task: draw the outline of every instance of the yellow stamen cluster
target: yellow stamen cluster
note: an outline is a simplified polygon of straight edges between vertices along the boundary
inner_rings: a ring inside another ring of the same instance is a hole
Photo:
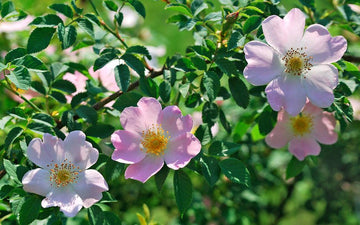
[[[285,72],[295,75],[299,76],[305,73],[310,70],[313,65],[309,62],[312,60],[312,57],[307,55],[304,51],[307,48],[295,48],[297,49],[290,48],[282,59],[284,62],[286,67]]]
[[[145,131],[142,132],[142,136],[143,138],[141,142],[143,149],[146,153],[150,153],[159,156],[160,154],[164,154],[164,150],[166,149],[168,141],[170,138],[167,131],[165,136],[165,133],[161,126],[161,124],[157,124],[155,125],[153,124],[150,128]]]
[[[296,136],[302,136],[311,132],[313,126],[313,122],[312,117],[308,115],[303,114],[295,117],[293,117],[289,120],[291,120],[291,124],[293,131]]]
[[[51,185],[55,184],[57,188],[58,187],[64,187],[71,183],[77,183],[78,175],[81,171],[79,167],[77,167],[67,159],[65,159],[63,163],[60,164],[56,163],[52,164],[52,163],[47,165],[47,167],[51,168],[50,171],[50,177]]]

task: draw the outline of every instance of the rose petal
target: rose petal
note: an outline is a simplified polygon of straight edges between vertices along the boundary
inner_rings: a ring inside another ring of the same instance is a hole
[[[300,77],[296,77],[292,75],[283,74],[269,83],[265,90],[270,105],[275,111],[279,111],[283,107],[290,115],[294,116],[300,113],[306,102],[306,97],[305,92],[301,84]]]
[[[68,217],[74,217],[80,210],[82,208],[83,202],[79,195],[77,195],[70,187],[66,187],[64,188],[55,188],[50,192],[47,194],[46,198],[43,199],[41,203],[42,207],[45,208],[56,206],[60,207],[60,211],[61,211]]]
[[[47,170],[39,168],[28,171],[23,177],[22,180],[23,187],[26,192],[34,193],[42,196],[46,196],[51,190],[50,174]]]
[[[320,108],[311,103],[309,99],[307,99],[306,103],[303,109],[302,113],[305,113],[311,115],[313,117],[315,117],[321,115],[323,112],[324,111]]]
[[[121,114],[120,119],[122,125],[125,130],[132,131],[136,132],[140,134],[152,125],[157,123],[158,117],[162,109],[161,104],[154,98],[146,97],[142,97],[137,104],[139,107],[128,107],[123,110]]]
[[[95,164],[98,158],[99,153],[98,150],[92,147],[91,143],[85,141],[86,135],[81,131],[71,131],[66,137],[64,141],[64,145],[65,155],[68,160],[69,160],[75,165],[80,167],[80,169],[86,169]]]
[[[74,190],[81,198],[83,202],[83,206],[86,208],[90,207],[97,202],[102,199],[102,192],[107,191],[108,191],[108,185],[103,177],[98,171],[91,169],[90,170],[83,171],[85,172],[79,174],[78,178],[77,183],[72,185]]]
[[[319,154],[321,150],[320,145],[316,142],[314,138],[310,137],[299,137],[291,140],[289,144],[289,150],[297,159],[301,161],[305,159],[306,156],[311,155],[317,155]]]
[[[302,46],[306,47],[306,51],[307,55],[313,57],[311,61],[312,64],[327,64],[335,62],[341,59],[347,48],[347,42],[345,38],[341,36],[332,37],[328,31],[325,27],[319,24],[315,24],[308,27],[305,32],[302,41],[301,39]]]
[[[167,148],[164,154],[164,158],[166,163],[168,167],[176,170],[180,168],[182,168],[188,164],[191,159],[199,153],[201,149],[201,145],[199,141],[193,134],[189,133],[185,133],[175,138],[170,138]]]
[[[59,139],[49,134],[45,133],[43,137],[43,141],[40,140],[42,139],[37,138],[33,139],[29,144],[27,149],[27,153],[29,160],[30,160],[37,165],[43,168],[46,168],[48,164],[52,163],[54,161],[63,161],[64,159],[64,150],[62,141],[59,141]]]
[[[277,53],[272,48],[265,44],[261,42],[257,41],[251,41],[245,45],[244,50],[246,60],[248,64],[245,68],[243,73],[247,81],[254,85],[264,85],[268,83],[272,80],[277,76],[281,74],[284,69],[280,63],[280,59]]]
[[[287,14],[283,19],[277,16],[271,16],[265,19],[262,23],[262,27],[265,38],[268,44],[272,47],[278,51],[283,55],[285,55],[287,51],[292,47],[297,47],[298,43],[301,39],[303,35],[305,24],[305,17],[304,13],[300,10],[295,8],[290,11]]]
[[[176,136],[185,132],[190,132],[193,126],[193,122],[191,117],[190,115],[184,116],[182,116],[181,110],[176,106],[166,106],[161,112],[159,117],[158,122],[162,126],[163,130],[169,132],[170,137],[176,137]]]
[[[112,159],[119,162],[124,163],[131,164],[136,163],[142,160],[146,155],[146,153],[140,149],[141,136],[136,133],[131,132],[123,130],[119,130],[114,132],[111,136],[111,140],[115,148],[115,149],[112,155]]]
[[[162,167],[164,163],[163,158],[149,154],[143,159],[143,160],[137,163],[129,165],[126,170],[125,173],[125,178],[127,179],[129,178],[134,179],[140,181],[144,183],[152,176],[158,172]]]
[[[329,65],[318,65],[313,67],[308,73],[303,81],[304,87],[307,95],[311,102],[315,105],[319,107],[324,108],[328,107],[332,104],[334,100],[333,89],[337,86],[338,80],[338,72],[336,68],[332,65],[328,64]]]
[[[330,113],[328,112],[323,112],[322,115],[318,116],[319,117],[314,118],[314,127],[313,134],[317,141],[318,141],[323,144],[327,144],[329,145],[334,144],[337,140],[338,136],[334,129],[335,129],[336,123],[335,117]]]
[[[273,130],[266,136],[265,140],[268,145],[273,148],[281,148],[285,146],[293,137],[293,133],[288,124],[290,121],[288,114],[283,110],[280,110],[278,114],[277,121],[277,122]]]

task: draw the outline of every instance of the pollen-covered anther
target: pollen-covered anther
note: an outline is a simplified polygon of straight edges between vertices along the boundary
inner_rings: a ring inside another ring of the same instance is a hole
[[[150,153],[155,155],[158,156],[164,154],[164,150],[166,149],[168,141],[170,137],[167,132],[165,133],[160,124],[153,125],[151,127],[141,133],[143,138],[141,142],[142,146],[142,150],[146,152],[146,153]]]
[[[312,57],[307,55],[304,51],[307,48],[295,48],[297,49],[290,48],[282,59],[284,62],[286,68],[285,71],[286,72],[290,74],[297,75],[299,76],[306,73],[307,71],[311,70],[312,65],[313,66],[310,62],[312,59]]]
[[[52,167],[52,169],[50,169],[50,179],[51,183],[56,185],[56,187],[64,187],[71,183],[77,183],[78,175],[81,171],[79,167],[74,167],[76,166],[70,162],[72,161],[67,162],[67,158],[60,164],[56,163],[48,165],[46,166],[48,167]]]
[[[302,136],[311,132],[313,125],[313,120],[311,116],[306,114],[302,114],[295,117],[290,118],[291,122],[292,130],[296,136]]]

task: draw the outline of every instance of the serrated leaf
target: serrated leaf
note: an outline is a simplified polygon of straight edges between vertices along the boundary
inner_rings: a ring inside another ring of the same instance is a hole
[[[43,123],[48,126],[50,126],[50,127],[55,125],[55,122],[53,118],[49,115],[42,113],[38,113],[36,114],[32,117],[32,121],[33,119],[34,121],[39,123]]]
[[[140,78],[139,85],[141,90],[147,95],[152,97],[157,98],[159,97],[159,88],[155,81],[153,79],[149,78]]]
[[[86,18],[81,18],[77,20],[79,27],[85,31],[87,33],[93,38],[95,38],[94,31],[93,23],[89,20]]]
[[[126,64],[140,75],[140,77],[145,77],[145,68],[143,63],[138,58],[131,54],[125,54],[121,56],[121,60],[122,58],[126,63]]]
[[[170,3],[172,4],[167,4],[165,7],[166,10],[169,10],[178,12],[188,16],[191,17],[193,16],[190,10],[186,5],[178,3]]]
[[[25,202],[21,205],[19,216],[19,219],[20,225],[30,224],[33,221],[38,217],[41,207],[41,199],[37,197],[33,196],[30,196],[25,198]]]
[[[82,92],[80,93],[79,93],[72,97],[71,103],[71,107],[73,108],[75,107],[83,101],[85,101],[89,96],[87,92]]]
[[[26,120],[27,118],[27,117],[24,110],[21,108],[16,107],[11,109],[10,108],[9,113],[12,117],[17,118],[22,120]]]
[[[118,9],[118,8],[117,4],[110,0],[106,0],[105,2],[104,0],[104,3],[106,7],[107,8],[112,11],[116,12]]]
[[[220,81],[219,77],[216,73],[212,71],[209,71],[205,73],[202,79],[202,83],[201,83],[205,90],[205,92],[211,102],[212,101],[216,99],[214,98],[216,98],[220,88]]]
[[[30,70],[32,70],[36,72],[43,72],[48,70],[42,61],[34,56],[30,55],[26,55],[24,56],[13,60],[13,63],[17,65],[21,65],[25,67]]]
[[[232,50],[236,48],[244,45],[245,41],[245,37],[243,37],[241,33],[236,31],[237,32],[233,32],[230,37],[228,44],[228,51]]]
[[[149,52],[146,47],[138,45],[133,46],[129,47],[126,51],[126,53],[130,53],[141,54],[145,56],[150,60],[152,59],[152,58]]]
[[[249,94],[246,86],[242,80],[240,78],[236,77],[231,77],[228,82],[230,90],[231,93],[237,105],[241,106],[239,107],[247,108],[247,107],[249,103]]]
[[[15,7],[12,1],[8,1],[4,3],[3,2],[1,9],[1,17],[4,18],[9,15],[10,15],[14,12],[16,12]]]
[[[93,70],[96,71],[99,69],[101,69],[103,67],[112,60],[116,58],[118,56],[115,53],[111,52],[104,54],[100,56],[100,57],[95,60]]]
[[[289,163],[286,170],[286,179],[288,179],[296,176],[302,172],[305,165],[306,165],[305,161],[300,161],[294,157],[293,156]]]
[[[46,95],[46,90],[41,82],[37,81],[32,81],[31,83],[31,87],[36,91],[41,94]]]
[[[5,63],[11,62],[16,59],[20,58],[26,55],[27,54],[27,50],[23,48],[17,48],[13,49],[6,54],[5,59]]]
[[[206,102],[203,107],[202,112],[202,121],[205,123],[209,124],[210,127],[214,125],[216,121],[218,114],[218,108],[216,104],[211,102]]]
[[[64,104],[67,103],[67,100],[64,94],[60,92],[56,91],[52,91],[50,95],[52,97],[56,100],[59,101],[59,102]]]
[[[210,185],[210,186],[214,186],[220,176],[220,168],[218,164],[218,160],[216,158],[203,155],[200,159],[201,169],[202,169],[202,173],[206,180]]]
[[[35,53],[43,50],[47,48],[48,46],[49,45],[54,33],[56,30],[55,28],[47,27],[40,27],[36,28],[32,31],[28,40],[27,47],[28,54],[29,53]]]
[[[26,127],[29,129],[37,133],[42,134],[46,133],[53,134],[54,134],[54,129],[53,131],[52,126],[49,126],[49,125],[45,123],[32,122]]]
[[[6,172],[11,178],[12,179],[18,183],[22,183],[21,182],[18,178],[16,171],[16,166],[10,161],[6,159],[3,159],[3,165]]]
[[[240,147],[240,145],[235,143],[230,142],[216,141],[210,145],[210,146],[208,150],[209,152],[209,154],[216,156],[229,156],[239,151]]]
[[[119,65],[114,68],[115,74],[115,80],[116,82],[118,87],[124,92],[126,92],[130,83],[130,71],[127,65],[122,64],[120,65]]]
[[[51,72],[53,76],[53,78],[57,78],[60,75],[66,72],[69,68],[68,66],[58,62],[54,62],[56,63],[52,63],[50,67]]]
[[[128,0],[129,2],[140,15],[144,18],[146,17],[146,13],[144,5],[138,0]]]
[[[93,124],[97,122],[98,116],[96,110],[91,107],[83,105],[76,109],[76,111],[77,115],[81,118],[83,118],[88,122]]]
[[[188,96],[185,101],[185,106],[191,108],[193,108],[197,106],[200,102],[201,101],[201,97],[199,93],[195,93],[193,94]]]
[[[160,192],[166,179],[168,175],[170,170],[169,171],[169,167],[165,166],[163,166],[161,170],[157,173],[155,175],[155,180],[156,186],[158,191]]]
[[[25,67],[21,66],[18,66],[20,67],[16,67],[12,72],[11,70],[10,75],[7,75],[8,79],[18,88],[24,90],[28,90],[31,84],[31,76],[29,72]]]
[[[72,0],[71,3],[71,4],[73,8],[77,14],[81,14],[83,11],[83,9],[77,7],[75,1],[77,0]]]
[[[28,25],[34,25],[38,27],[52,27],[56,26],[60,23],[63,23],[62,19],[58,16],[54,14],[48,14],[43,16],[37,17]]]
[[[259,16],[252,16],[250,17],[246,20],[244,24],[243,29],[244,34],[248,34],[252,31],[256,29],[261,23],[261,17]]]
[[[202,11],[208,8],[208,6],[205,2],[204,4],[204,0],[194,0],[191,4],[190,8],[193,15],[196,16]]]
[[[165,103],[169,101],[170,100],[171,88],[171,87],[170,83],[166,80],[165,80],[160,84],[159,89],[159,93],[161,98]]]
[[[233,182],[240,184],[242,184],[249,188],[250,184],[250,174],[246,167],[245,166],[240,160],[233,158],[229,158],[219,162],[220,167],[222,171],[225,175],[228,178]]]
[[[258,124],[260,133],[265,136],[266,135],[274,128],[276,121],[276,113],[273,112],[270,106],[267,106],[261,113],[258,119]]]
[[[75,43],[77,35],[76,29],[75,27],[71,25],[65,26],[61,23],[59,23],[58,26],[58,37],[61,43],[62,47],[62,49],[66,49],[73,45]]]
[[[102,138],[106,138],[110,136],[115,130],[116,129],[112,126],[107,124],[102,124],[98,123],[98,124],[92,126],[88,128],[85,132],[86,135],[89,136],[97,137]]]
[[[70,6],[69,6],[65,4],[53,4],[49,6],[49,8],[54,10],[66,16],[66,17],[73,18],[73,12]]]
[[[132,92],[127,92],[123,94],[116,100],[117,101],[113,104],[113,108],[118,109],[116,110],[123,111],[126,107],[135,106],[136,106],[138,101],[142,98],[142,95]]]
[[[202,145],[207,145],[212,140],[212,136],[210,127],[206,124],[202,124],[196,129],[195,136],[198,138]]]
[[[58,80],[52,84],[52,87],[59,90],[66,92],[70,94],[76,92],[76,86],[74,84],[67,80]]]
[[[116,21],[119,27],[122,25],[123,19],[124,18],[123,13],[119,11],[119,12],[116,13],[115,16]]]
[[[219,118],[222,125],[227,132],[228,133],[230,134],[231,132],[231,125],[227,120],[225,114],[222,109],[219,109]]]
[[[190,206],[192,202],[192,196],[193,192],[191,180],[187,174],[181,170],[176,170],[174,176],[174,181],[173,179],[174,187],[174,191],[175,195],[176,203],[181,214],[184,214],[185,212]]]
[[[105,171],[104,176],[106,180],[111,181],[115,180],[119,178],[123,172],[125,168],[125,165],[122,163],[120,163],[111,159],[109,159],[106,163],[105,167]]]

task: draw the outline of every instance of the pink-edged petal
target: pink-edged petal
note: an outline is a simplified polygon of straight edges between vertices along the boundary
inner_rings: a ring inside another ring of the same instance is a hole
[[[305,159],[306,156],[311,155],[317,155],[319,154],[321,150],[320,145],[316,142],[314,138],[310,137],[299,137],[291,140],[289,144],[289,150],[297,159],[301,161]]]
[[[307,99],[306,103],[303,109],[302,113],[305,113],[312,116],[313,117],[319,116],[319,115],[323,113],[323,110],[320,108],[311,103],[309,99]]]
[[[26,192],[34,193],[42,196],[46,196],[51,190],[50,173],[46,170],[40,168],[36,168],[38,169],[31,170],[26,173],[23,177],[22,181],[23,187]]]
[[[146,153],[140,149],[141,136],[136,133],[123,130],[119,130],[114,132],[111,136],[111,140],[113,145],[114,145],[115,149],[112,155],[112,159],[119,162],[123,163],[130,164],[136,163],[142,160],[143,160],[146,155]]]
[[[282,19],[279,17],[274,15],[267,18],[262,22],[262,27],[267,43],[278,51],[284,56],[289,48],[293,47],[297,47],[298,42],[300,41],[303,35],[305,24],[305,17],[304,13],[300,10],[295,8],[288,12],[286,16]]]
[[[268,145],[273,148],[281,148],[288,144],[289,141],[294,137],[292,132],[288,124],[290,120],[288,114],[283,110],[282,110],[278,112],[277,122],[273,130],[266,136],[265,140]]]
[[[128,107],[123,110],[121,114],[120,119],[122,125],[125,130],[133,131],[142,134],[140,133],[153,125],[151,124],[156,124],[160,113],[162,109],[161,105],[155,98],[147,97],[142,97],[137,104],[139,107]]]
[[[163,158],[161,157],[148,154],[143,160],[137,163],[129,165],[126,170],[125,173],[125,178],[128,179],[128,178],[137,180],[144,183],[152,176],[158,172],[162,167],[164,163]]]
[[[158,124],[161,124],[163,130],[169,132],[170,137],[174,137],[182,133],[186,132],[190,132],[193,126],[193,122],[191,117],[190,115],[184,116],[182,116],[181,110],[176,106],[166,106],[161,112],[158,120]]]
[[[341,59],[347,48],[347,42],[345,38],[341,36],[332,37],[328,31],[325,27],[319,24],[315,24],[308,27],[305,32],[302,41],[301,39],[302,46],[306,47],[306,51],[307,55],[313,57],[311,61],[312,64],[327,64],[335,62]]]
[[[243,73],[248,82],[254,85],[264,85],[268,83],[272,80],[277,76],[281,74],[284,69],[280,62],[279,56],[274,50],[274,49],[263,43],[258,41],[251,41],[245,45],[244,50],[246,60],[248,64],[245,68]]]
[[[337,86],[338,82],[338,72],[336,68],[332,65],[328,64],[320,65],[313,66],[306,76],[303,80],[304,87],[307,95],[311,102],[315,105],[322,108],[328,107],[332,104],[334,100],[333,89]]]
[[[49,134],[45,133],[43,137],[43,142],[41,139],[37,138],[33,139],[29,144],[27,150],[27,154],[30,161],[43,168],[46,168],[46,166],[54,161],[63,161],[64,159],[64,150],[62,141],[61,141],[56,137]]]
[[[86,170],[82,173],[79,174],[78,178],[77,183],[73,185],[73,190],[79,195],[83,202],[83,206],[86,208],[90,207],[97,202],[102,199],[102,192],[107,191],[108,191],[108,185],[103,177],[98,171],[91,169],[90,170]]]
[[[265,90],[270,105],[275,111],[279,111],[283,107],[290,115],[294,116],[300,113],[306,102],[306,97],[305,92],[301,84],[300,77],[296,77],[292,75],[283,74],[269,83]]]
[[[316,140],[323,144],[327,144],[329,145],[333,144],[337,141],[338,135],[335,131],[336,122],[335,118],[331,113],[327,112],[323,112],[323,114],[322,115],[315,118],[314,119],[314,127],[313,134]]]
[[[201,149],[201,145],[200,142],[193,134],[189,133],[185,133],[175,138],[171,139],[170,139],[166,150],[164,154],[164,159],[168,167],[172,169],[176,170],[185,166],[189,163],[191,159],[199,153]]]
[[[55,206],[60,207],[60,211],[61,211],[68,217],[74,217],[80,210],[82,208],[83,202],[79,195],[74,192],[70,187],[67,187],[63,188],[55,188],[50,192],[48,194],[42,201],[41,204],[43,208],[53,207]]]
[[[99,153],[97,149],[93,148],[91,144],[85,140],[86,136],[82,131],[71,131],[66,137],[64,141],[64,147],[66,158],[70,160],[75,165],[80,167],[80,169],[86,169],[95,164],[98,158]]]

